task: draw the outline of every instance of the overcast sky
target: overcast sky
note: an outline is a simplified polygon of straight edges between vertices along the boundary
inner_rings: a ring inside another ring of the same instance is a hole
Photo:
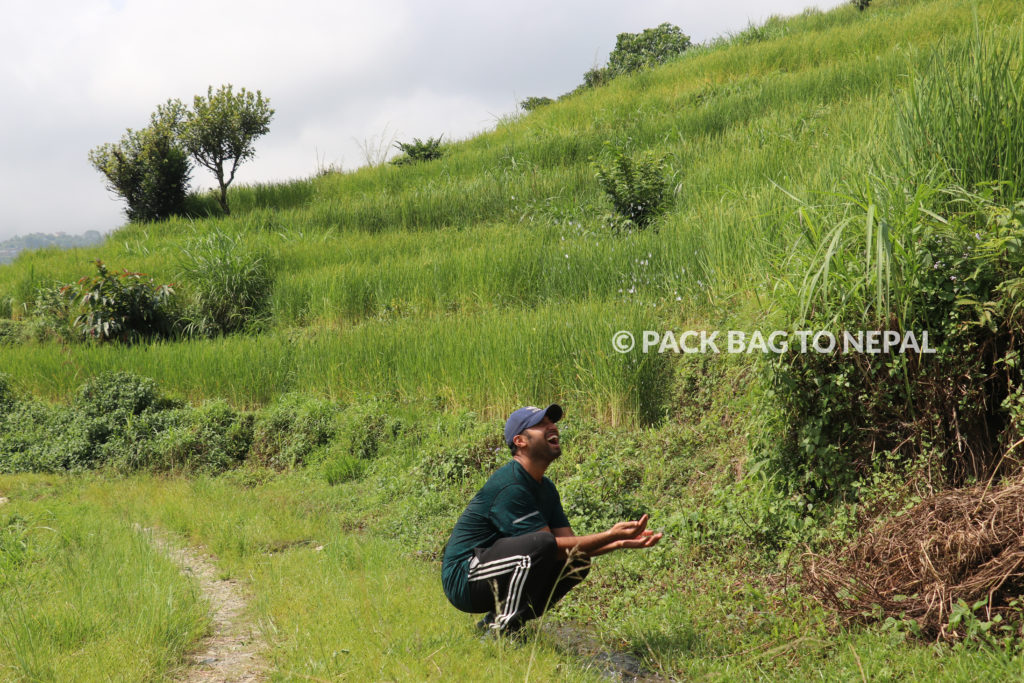
[[[557,96],[578,86],[586,69],[605,62],[619,32],[637,32],[668,20],[697,42],[742,29],[773,14],[792,15],[808,7],[832,8],[846,0],[719,0],[715,2],[652,0],[577,0],[500,2],[381,0],[60,0],[29,2],[4,0],[0,36],[0,201],[0,239],[32,232],[110,231],[123,223],[123,203],[106,191],[103,177],[88,164],[88,151],[105,142],[116,142],[127,128],[143,128],[155,107],[172,97],[185,101],[223,83],[262,91],[276,111],[269,134],[256,142],[257,158],[240,167],[236,184],[310,177],[321,163],[353,168],[365,163],[359,143],[439,135],[455,140],[492,127],[498,117],[514,112],[518,101],[529,95]],[[210,187],[214,181],[204,168],[193,171],[193,186]]]

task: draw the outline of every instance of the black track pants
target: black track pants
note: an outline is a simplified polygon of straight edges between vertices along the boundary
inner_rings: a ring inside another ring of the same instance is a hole
[[[586,576],[589,570],[589,560],[580,557],[567,565],[566,561],[558,558],[556,539],[550,532],[540,531],[522,535],[499,539],[491,547],[474,549],[474,556],[470,561],[468,574],[470,595],[474,612],[495,611],[494,628],[501,630],[516,630],[527,620],[541,615],[549,607],[556,603]]]

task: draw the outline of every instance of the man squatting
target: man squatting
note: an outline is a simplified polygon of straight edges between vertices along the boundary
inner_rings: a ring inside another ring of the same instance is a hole
[[[518,409],[507,420],[504,431],[505,441],[512,452],[512,460],[494,472],[457,520],[444,551],[442,573],[443,590],[453,606],[467,613],[486,613],[477,626],[482,632],[512,633],[556,603],[588,574],[590,557],[626,548],[650,548],[663,536],[646,529],[648,514],[635,521],[621,521],[604,532],[576,537],[567,519],[554,484],[543,473],[561,453],[557,423],[564,411],[555,403],[544,409],[530,406]]]

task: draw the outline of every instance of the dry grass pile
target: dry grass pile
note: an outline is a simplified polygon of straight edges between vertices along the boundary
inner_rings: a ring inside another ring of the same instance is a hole
[[[861,537],[831,558],[808,553],[803,559],[804,577],[811,594],[824,605],[850,620],[902,615],[917,622],[926,638],[955,639],[964,634],[948,627],[950,612],[960,599],[971,605],[987,599],[986,614],[978,616],[985,621],[1011,610],[1010,602],[1024,593],[1024,477],[995,488],[984,487],[950,490],[933,496]]]

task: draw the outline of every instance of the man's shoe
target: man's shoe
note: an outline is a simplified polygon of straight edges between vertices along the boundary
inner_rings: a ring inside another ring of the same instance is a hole
[[[482,619],[476,623],[476,630],[481,633],[485,634],[492,631],[496,615],[495,615],[494,611],[490,611],[484,615]]]

